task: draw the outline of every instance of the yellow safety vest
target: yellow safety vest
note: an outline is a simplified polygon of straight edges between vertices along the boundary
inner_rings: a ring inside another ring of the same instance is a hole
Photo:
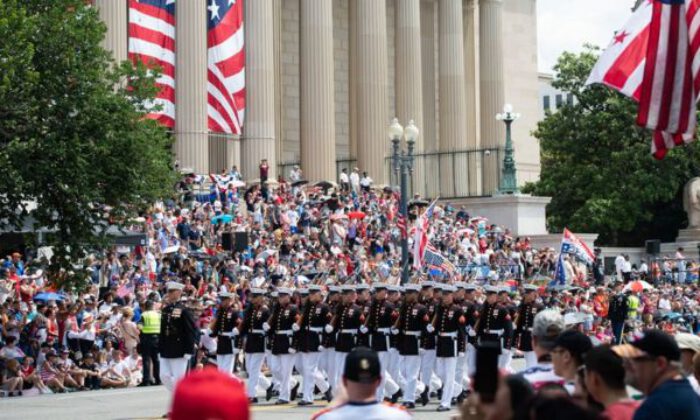
[[[160,323],[161,319],[160,315],[155,311],[147,311],[141,314],[141,320],[142,318],[141,332],[144,334],[160,334]]]
[[[637,318],[640,301],[638,297],[634,296],[629,296],[627,301],[628,307],[628,318],[634,319]]]

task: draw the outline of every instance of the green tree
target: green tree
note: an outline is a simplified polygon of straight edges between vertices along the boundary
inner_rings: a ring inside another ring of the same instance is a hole
[[[685,219],[679,201],[684,183],[698,171],[694,163],[697,149],[697,142],[690,146],[673,150],[662,160],[655,160],[650,153],[650,132],[635,125],[637,104],[616,91],[601,85],[585,86],[585,82],[598,57],[598,48],[588,46],[581,54],[563,53],[555,67],[557,77],[553,83],[555,88],[572,93],[578,101],[573,105],[565,105],[539,123],[533,135],[540,140],[542,169],[539,182],[525,186],[524,191],[553,198],[548,208],[548,226],[551,231],[560,231],[565,227],[576,231],[600,233],[600,243],[614,245],[638,245],[644,238],[657,237],[668,240],[673,238]]]
[[[175,175],[171,167],[171,141],[165,131],[154,122],[144,118],[146,101],[155,95],[154,77],[143,66],[133,67],[129,62],[115,63],[100,44],[106,30],[95,9],[87,6],[83,0],[0,0],[0,218],[11,227],[17,227],[28,213],[27,202],[36,202],[36,209],[30,212],[36,222],[35,227],[44,227],[53,232],[47,238],[47,244],[53,247],[54,255],[50,269],[53,280],[79,287],[82,276],[77,271],[75,276],[64,275],[90,250],[105,244],[104,234],[96,234],[96,226],[128,220],[154,201],[171,193]]]

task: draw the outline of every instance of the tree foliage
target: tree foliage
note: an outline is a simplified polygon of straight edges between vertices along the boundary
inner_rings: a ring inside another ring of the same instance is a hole
[[[684,221],[680,191],[687,180],[698,173],[695,163],[698,146],[697,142],[688,147],[672,150],[664,160],[655,160],[650,153],[650,132],[635,125],[637,104],[616,91],[600,85],[585,86],[585,82],[598,57],[598,48],[588,46],[581,54],[563,53],[554,69],[557,74],[553,87],[571,93],[577,98],[574,105],[566,104],[539,123],[534,135],[540,140],[542,169],[539,182],[525,186],[525,191],[553,198],[547,209],[549,230],[560,231],[565,227],[575,231],[599,233],[601,243],[620,245],[638,245],[643,238],[659,237],[670,241]]]
[[[0,0],[0,217],[10,228],[19,226],[30,210],[26,203],[33,202],[37,205],[30,215],[36,220],[35,228],[42,227],[54,232],[46,238],[54,253],[51,269],[54,279],[59,279],[58,273],[64,273],[89,250],[103,245],[105,237],[95,232],[96,226],[127,220],[158,198],[169,194],[174,181],[169,136],[155,122],[145,119],[145,102],[155,96],[154,76],[142,66],[134,67],[128,62],[115,63],[101,45],[106,29],[94,8],[87,6],[83,0]]]

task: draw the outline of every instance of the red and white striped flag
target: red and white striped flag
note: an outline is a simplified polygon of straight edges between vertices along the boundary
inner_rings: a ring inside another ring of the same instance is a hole
[[[413,251],[413,265],[416,270],[422,269],[426,248],[429,243],[428,234],[430,226],[430,220],[433,214],[435,205],[436,205],[438,199],[436,198],[428,207],[424,213],[419,216],[415,224]]]
[[[599,59],[586,84],[602,83],[615,89],[639,102],[637,121],[639,125],[653,130],[652,153],[657,158],[663,158],[669,149],[692,141],[695,137],[696,119],[696,106],[700,93],[700,0],[648,0],[638,8],[624,27],[614,37],[611,43]]]
[[[245,105],[245,60],[243,14],[244,8],[243,0],[209,0],[207,9],[208,25],[208,127],[211,132],[234,134],[241,134],[243,125]]]
[[[159,105],[162,109],[149,113],[147,117],[159,121],[163,126],[174,128],[175,122],[175,0],[129,0],[128,53],[129,59],[135,63],[140,61],[150,68],[156,67],[160,68],[161,74],[156,81],[159,92],[151,105]]]

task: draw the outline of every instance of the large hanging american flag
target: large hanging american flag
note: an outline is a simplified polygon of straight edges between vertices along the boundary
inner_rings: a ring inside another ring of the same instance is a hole
[[[208,126],[210,131],[219,133],[240,134],[243,124],[245,105],[245,61],[243,15],[243,0],[209,0],[208,11]]]
[[[160,68],[161,74],[156,81],[159,91],[153,105],[160,105],[160,110],[155,110],[147,116],[156,120],[165,126],[173,129],[175,125],[175,0],[129,0],[128,55],[132,62],[142,62],[150,68],[156,67]]]
[[[663,158],[669,149],[692,141],[695,137],[696,119],[696,104],[700,96],[700,11],[700,0],[648,0],[638,8],[624,27],[614,37],[611,43],[601,56],[586,83],[602,83],[615,89],[639,102],[637,124],[653,130],[652,153],[657,158]]]

